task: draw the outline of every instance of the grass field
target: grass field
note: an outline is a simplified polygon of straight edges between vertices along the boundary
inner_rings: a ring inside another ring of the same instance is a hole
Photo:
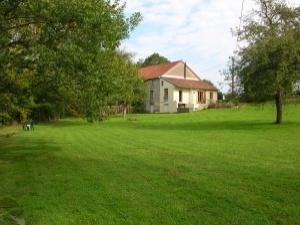
[[[92,224],[115,225],[223,225],[269,225],[282,224],[291,225],[300,224],[300,104],[285,106],[284,124],[278,126],[273,124],[274,116],[274,107],[270,105],[260,106],[246,106],[239,109],[212,110],[188,114],[156,115],[130,115],[128,119],[114,118],[99,124],[88,124],[84,121],[74,120],[65,120],[59,123],[37,126],[35,132],[24,132],[16,128],[0,128],[0,197],[8,197],[16,200],[24,210],[26,224],[39,225],[87,225]]]

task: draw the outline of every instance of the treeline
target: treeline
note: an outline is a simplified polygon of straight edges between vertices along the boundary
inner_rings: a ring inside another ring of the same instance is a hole
[[[126,17],[124,12],[125,6],[118,1],[94,0],[79,1],[75,0],[0,0],[0,124],[8,124],[14,121],[21,122],[29,118],[36,120],[47,121],[69,116],[80,116],[85,117],[90,121],[101,120],[106,117],[111,107],[123,105],[125,110],[128,106],[142,101],[144,94],[143,82],[137,77],[137,66],[132,61],[130,55],[118,50],[122,40],[128,38],[129,34],[141,21],[140,13],[134,13],[130,17]]]

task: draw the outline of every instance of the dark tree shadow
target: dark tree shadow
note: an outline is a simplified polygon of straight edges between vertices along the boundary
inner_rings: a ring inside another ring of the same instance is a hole
[[[251,121],[247,120],[248,121],[210,121],[208,122],[204,121],[196,122],[192,121],[180,122],[177,121],[173,123],[171,122],[173,121],[167,122],[166,121],[153,123],[149,122],[130,122],[114,124],[109,124],[109,126],[117,127],[122,128],[127,128],[144,130],[178,131],[217,131],[224,130],[230,131],[230,130],[234,131],[251,130],[269,130],[278,128],[282,128],[288,126],[295,126],[300,127],[300,122],[286,122],[281,125],[277,125],[273,122],[259,121],[254,121],[256,120]]]
[[[0,138],[0,146],[1,144],[0,153],[0,160],[5,161],[18,162],[16,161],[32,160],[36,157],[42,156],[43,155],[52,153],[55,151],[61,150],[57,144],[49,142],[46,140],[39,140],[35,139],[31,140],[28,136],[28,138],[23,138],[19,139],[19,138],[12,137],[10,138]]]

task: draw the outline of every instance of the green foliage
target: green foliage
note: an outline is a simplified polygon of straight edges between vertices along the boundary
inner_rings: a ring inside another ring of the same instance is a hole
[[[152,55],[148,56],[145,60],[141,60],[138,62],[138,66],[140,67],[144,67],[153,65],[157,65],[171,62],[166,58],[167,57],[162,56],[157,53],[153,53]]]
[[[232,92],[225,94],[225,100],[226,102],[230,102],[234,103],[243,102],[243,98],[240,96],[236,94],[238,93],[230,93]],[[247,102],[246,100],[245,102]]]
[[[0,113],[0,126],[5,125],[6,125],[12,122],[13,119],[11,117],[8,113],[4,112],[5,113]]]
[[[129,55],[121,52],[108,52],[103,57],[99,55],[97,59],[99,61],[90,66],[94,66],[99,69],[92,69],[84,79],[85,81],[85,87],[89,88],[82,91],[82,101],[85,114],[89,117],[89,121],[101,120],[108,116],[109,114],[110,107],[115,106],[122,105],[126,107],[138,101],[142,101],[145,95],[145,90],[143,81],[138,76],[137,67],[132,61]]]
[[[136,105],[144,100],[146,96],[144,82],[139,78],[138,73],[137,66],[134,64],[129,56],[123,53],[121,53],[115,57],[116,68],[119,68],[116,72],[120,75],[120,79],[115,82],[114,87],[118,92],[114,97],[114,101],[119,105],[123,105],[126,111],[127,105]]]
[[[281,103],[283,98],[291,94],[293,86],[297,80],[300,80],[300,12],[299,8],[289,7],[284,1],[276,0],[259,0],[260,10],[255,12],[255,16],[251,17],[246,20],[246,24],[240,34],[241,39],[247,41],[249,45],[239,51],[239,60],[238,64],[239,78],[243,86],[243,90],[247,98],[261,102],[276,98],[277,108],[277,122],[281,123],[282,105]]]
[[[207,79],[203,79],[202,81],[214,87],[216,87],[214,83],[211,81]]]
[[[238,70],[237,57],[235,56],[230,56],[228,60],[227,67],[225,70],[221,71],[221,73],[224,77],[225,82],[229,85],[230,91],[231,92],[227,94],[226,99],[228,99],[230,101],[237,101],[239,96],[239,94],[241,94],[239,77],[238,76]]]
[[[0,100],[5,99],[0,104],[0,112],[9,114],[12,119],[17,120],[16,115],[22,114],[21,119],[23,119],[24,111],[34,117],[41,120],[58,118],[75,111],[78,114],[87,115],[91,113],[98,115],[94,110],[101,111],[101,107],[105,106],[109,99],[109,95],[115,94],[116,90],[111,88],[109,84],[118,79],[118,74],[111,72],[110,64],[122,40],[128,37],[130,32],[137,26],[141,19],[141,15],[137,12],[127,19],[124,12],[125,5],[119,1],[91,0],[84,1],[70,0],[55,0],[51,1],[45,0],[38,1],[32,0],[0,1],[0,77],[1,81],[0,88]]]
[[[217,97],[218,101],[223,101],[224,100],[224,96],[223,92],[219,91],[218,90]]]

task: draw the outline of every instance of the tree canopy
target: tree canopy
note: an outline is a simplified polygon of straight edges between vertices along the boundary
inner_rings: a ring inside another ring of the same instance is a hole
[[[248,43],[246,47],[240,49],[238,53],[237,67],[239,79],[242,85],[244,93],[252,100],[260,102],[266,101],[271,99],[275,99],[277,111],[276,123],[282,123],[282,102],[284,98],[290,94],[296,81],[300,79],[300,7],[296,8],[289,6],[284,0],[257,0],[260,8],[247,17],[244,27],[239,33],[240,38]]]
[[[144,60],[140,60],[138,64],[140,67],[144,67],[153,65],[157,65],[166,63],[170,63],[170,62],[166,57],[162,56],[161,55],[157,53],[153,53],[153,54],[149,56],[145,59]]]
[[[122,72],[118,67],[121,61],[124,65],[129,61],[118,52],[121,41],[129,37],[130,32],[139,24],[142,16],[138,13],[134,13],[130,17],[126,17],[124,12],[125,6],[118,1],[94,0],[79,1],[75,0],[1,0],[0,5],[0,117],[1,122],[16,120],[21,121],[30,115],[41,120],[57,118],[69,114],[83,115],[92,119],[101,118],[103,108],[112,102],[112,96],[116,97],[117,90],[113,84],[124,80],[123,86],[131,85],[131,79],[136,79],[136,73],[132,67],[124,67]],[[127,83],[124,79],[124,74],[130,77]],[[120,100],[124,97],[119,95]]]
[[[202,81],[216,88],[216,86],[212,81],[207,79],[203,79]]]
[[[238,93],[238,72],[237,68],[236,59],[234,56],[230,56],[227,63],[227,67],[225,70],[221,71],[221,73],[224,77],[226,83],[228,83],[230,89],[230,93],[227,95],[229,98],[229,100],[236,100]]]

